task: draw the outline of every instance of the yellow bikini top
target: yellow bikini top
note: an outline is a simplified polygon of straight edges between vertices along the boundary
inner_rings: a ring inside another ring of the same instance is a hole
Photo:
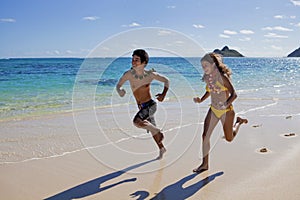
[[[222,91],[228,91],[228,88],[227,88],[218,81],[216,81],[215,85],[214,83],[215,87],[214,89],[217,90],[213,92],[218,92],[218,93]],[[211,92],[211,90],[208,86],[207,84],[206,86],[206,90],[207,92]]]

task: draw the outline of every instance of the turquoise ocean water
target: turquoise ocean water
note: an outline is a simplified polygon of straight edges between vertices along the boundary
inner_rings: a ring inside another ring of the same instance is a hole
[[[76,103],[83,104],[79,107],[83,108],[87,98],[93,100],[96,108],[98,108],[116,105],[125,101],[116,97],[115,89],[115,85],[122,74],[131,67],[131,58],[91,58],[87,59],[73,58],[31,58],[23,59],[0,59],[0,121],[5,120],[18,119],[30,116],[36,116],[46,114],[66,112],[73,110],[74,87],[80,95],[76,95]],[[224,58],[225,64],[232,69],[233,75],[233,83],[238,94],[241,108],[245,110],[265,105],[277,100],[292,100],[299,101],[300,97],[300,58]],[[200,58],[152,57],[147,67],[149,69],[153,68],[157,71],[169,77],[171,81],[171,88],[168,100],[171,101],[177,98],[193,98],[196,93],[199,97],[203,94],[205,85],[201,80],[202,72],[201,67],[199,62]],[[152,86],[153,93],[160,92],[163,86],[160,83],[154,82]],[[125,103],[134,103],[134,99],[129,96]],[[289,108],[286,113],[295,112],[293,108]],[[129,88],[127,83],[124,88]],[[85,93],[90,90],[91,92]]]

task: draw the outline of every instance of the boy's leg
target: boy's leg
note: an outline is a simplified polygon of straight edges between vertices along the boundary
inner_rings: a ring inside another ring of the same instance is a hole
[[[164,138],[164,137],[160,130],[154,125],[156,125],[154,117],[154,113],[155,113],[157,108],[157,104],[154,104],[150,106],[151,107],[141,109],[135,116],[133,121],[134,125],[140,128],[146,129],[146,130],[151,132],[153,138],[157,145],[160,150],[160,152],[158,158],[159,159],[161,159],[166,150],[162,142],[162,141]]]
[[[160,130],[161,129],[159,129],[149,122],[149,121],[141,119],[139,116],[136,116],[133,121],[133,122],[136,127],[145,129],[151,132],[152,136],[153,136],[157,134],[159,134]]]
[[[152,124],[146,120],[142,120],[141,118],[137,117],[135,117],[134,120],[134,124],[136,127],[145,129],[151,132],[152,136],[156,143],[159,148],[163,148],[164,147],[162,143],[162,141],[164,138],[163,134],[161,133],[160,129],[159,129]]]
[[[157,104],[155,104],[149,107],[149,116],[147,120],[154,126],[156,127],[156,122],[154,116],[155,113],[157,109]],[[155,141],[160,149],[165,147],[164,146],[164,144],[163,146],[162,141],[164,138],[164,136],[162,132],[160,131],[156,134],[152,134],[153,137]]]
[[[135,117],[134,119],[134,123],[137,127],[145,129],[150,131],[154,140],[157,145],[159,149],[159,157],[158,155],[157,159],[162,159],[163,155],[166,151],[166,150],[162,142],[162,141],[164,137],[163,135],[158,128],[154,126],[149,122],[147,120],[143,120],[138,117]]]

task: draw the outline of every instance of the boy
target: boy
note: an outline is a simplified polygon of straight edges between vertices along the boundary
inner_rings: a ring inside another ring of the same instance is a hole
[[[169,87],[169,82],[168,78],[157,73],[153,70],[145,70],[146,65],[148,64],[149,58],[148,53],[142,49],[138,49],[133,52],[132,57],[132,68],[124,73],[117,84],[116,89],[121,98],[124,96],[126,92],[124,89],[121,89],[122,85],[128,80],[130,83],[131,88],[139,109],[139,112],[134,116],[133,122],[136,127],[145,129],[151,132],[152,136],[156,143],[159,148],[159,155],[156,159],[161,159],[166,150],[162,142],[164,137],[160,130],[156,126],[154,115],[156,111],[157,107],[157,103],[152,99],[150,92],[150,85],[153,80],[157,80],[164,83],[164,89],[162,93],[156,95],[157,100],[161,102],[163,101],[165,97]]]

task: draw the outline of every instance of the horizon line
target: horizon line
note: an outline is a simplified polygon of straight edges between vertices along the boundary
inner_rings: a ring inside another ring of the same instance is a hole
[[[69,57],[65,56],[67,57],[12,57],[4,58],[6,57],[0,58],[0,60],[21,59],[98,59],[102,58],[100,59],[123,58],[131,58],[131,56],[116,56],[98,57]],[[295,57],[281,56],[283,57],[278,56],[268,57],[270,56],[258,57],[254,56],[250,57],[246,56],[242,57],[231,57],[223,56],[223,58],[300,58],[300,57]],[[157,55],[159,56],[151,56],[150,59],[153,58],[200,58],[203,56],[161,56]]]

